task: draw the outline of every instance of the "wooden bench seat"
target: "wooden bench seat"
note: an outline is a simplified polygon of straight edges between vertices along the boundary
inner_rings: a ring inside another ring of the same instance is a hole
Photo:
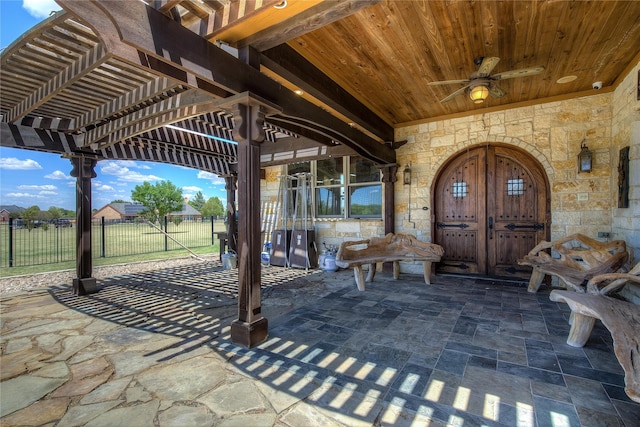
[[[399,261],[422,261],[425,283],[430,285],[430,278],[432,262],[439,262],[444,252],[443,248],[439,245],[423,242],[410,235],[389,233],[383,238],[375,237],[365,240],[342,242],[336,257],[336,265],[343,268],[353,268],[356,284],[360,291],[365,291],[365,281],[362,268],[362,264],[369,264],[369,269],[366,281],[371,282],[374,278],[376,270],[376,264],[382,262],[393,262],[393,279],[398,279],[400,271]]]
[[[519,265],[527,265],[533,267],[529,283],[528,291],[535,293],[539,288],[546,274],[558,277],[565,283],[567,288],[584,294],[586,282],[596,275],[615,272],[622,267],[628,257],[625,243],[622,239],[609,242],[601,242],[580,234],[574,234],[552,242],[543,241],[535,247],[522,259],[518,260]],[[546,251],[552,249],[560,258],[555,258]]]

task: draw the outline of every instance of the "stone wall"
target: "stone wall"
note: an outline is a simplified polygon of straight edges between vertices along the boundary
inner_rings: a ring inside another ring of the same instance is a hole
[[[612,214],[612,231],[616,238],[625,239],[630,247],[635,251],[635,262],[640,262],[640,100],[638,100],[640,63],[638,63],[617,88],[613,95],[612,140],[611,155],[613,159],[612,168],[613,207]],[[629,196],[629,208],[617,208],[617,190],[618,176],[617,172],[619,153],[620,148],[630,146],[629,160],[630,179]]]
[[[555,239],[577,232],[593,237],[600,231],[611,232],[612,189],[611,184],[611,136],[612,94],[606,93],[565,101],[561,101],[410,126],[397,129],[396,140],[409,140],[397,153],[398,164],[411,163],[415,184],[410,187],[396,184],[397,219],[396,230],[411,232],[415,229],[417,233],[429,238],[432,216],[424,214],[422,206],[430,204],[432,186],[439,170],[454,155],[476,145],[496,143],[517,146],[526,151],[538,160],[546,172],[551,190],[551,238]],[[594,155],[594,167],[592,173],[577,173],[577,158],[583,139]]]

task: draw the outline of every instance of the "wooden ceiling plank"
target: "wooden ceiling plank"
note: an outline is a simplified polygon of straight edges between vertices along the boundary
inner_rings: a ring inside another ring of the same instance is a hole
[[[61,6],[83,17],[101,36],[107,42],[107,50],[127,61],[150,69],[152,57],[171,67],[178,67],[184,72],[189,84],[207,90],[211,89],[200,85],[204,83],[236,93],[251,92],[280,106],[293,116],[314,117],[315,121],[328,128],[334,128],[341,136],[343,142],[362,152],[365,157],[376,162],[385,164],[395,162],[395,152],[389,147],[379,143],[319,108],[302,99],[255,69],[231,56],[205,40],[169,20],[163,15],[139,2],[123,4],[119,1],[102,1],[100,8],[92,2],[76,2],[69,0],[58,0]],[[138,17],[147,15],[148,22],[141,21]],[[130,52],[131,47],[136,47],[139,51]],[[147,58],[141,56],[142,51],[148,54]]]
[[[46,102],[67,87],[82,78],[108,59],[101,45],[97,45],[92,49],[85,53],[87,54],[81,56],[75,61],[63,69],[56,75],[48,81],[36,89],[27,94],[19,104],[12,108],[5,119],[9,123],[17,121]]]

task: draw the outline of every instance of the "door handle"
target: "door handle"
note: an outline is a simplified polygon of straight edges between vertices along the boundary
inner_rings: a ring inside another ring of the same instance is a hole
[[[488,219],[489,237],[489,239],[493,239],[493,223],[494,221],[492,216],[491,215]]]

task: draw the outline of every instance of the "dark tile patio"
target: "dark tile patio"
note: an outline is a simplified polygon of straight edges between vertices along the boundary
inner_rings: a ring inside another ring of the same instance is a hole
[[[271,327],[268,341],[253,349],[240,348],[229,341],[229,325],[236,313],[235,271],[222,271],[218,265],[201,265],[119,277],[100,283],[100,293],[86,297],[72,297],[67,286],[2,298],[2,425],[17,425],[35,412],[34,405],[54,407],[55,399],[65,399],[65,409],[44,420],[51,425],[116,425],[118,420],[135,420],[152,425],[341,426],[363,425],[544,426],[638,426],[640,405],[625,397],[623,372],[613,353],[610,334],[599,322],[585,348],[573,348],[564,343],[569,330],[567,306],[549,301],[549,288],[529,295],[524,282],[435,275],[430,286],[424,284],[422,276],[403,274],[397,282],[389,274],[379,273],[364,293],[357,290],[351,272],[310,272],[270,267],[263,271],[263,311]],[[7,394],[28,383],[44,393],[20,404],[6,399]],[[97,372],[82,376],[83,369]]]

